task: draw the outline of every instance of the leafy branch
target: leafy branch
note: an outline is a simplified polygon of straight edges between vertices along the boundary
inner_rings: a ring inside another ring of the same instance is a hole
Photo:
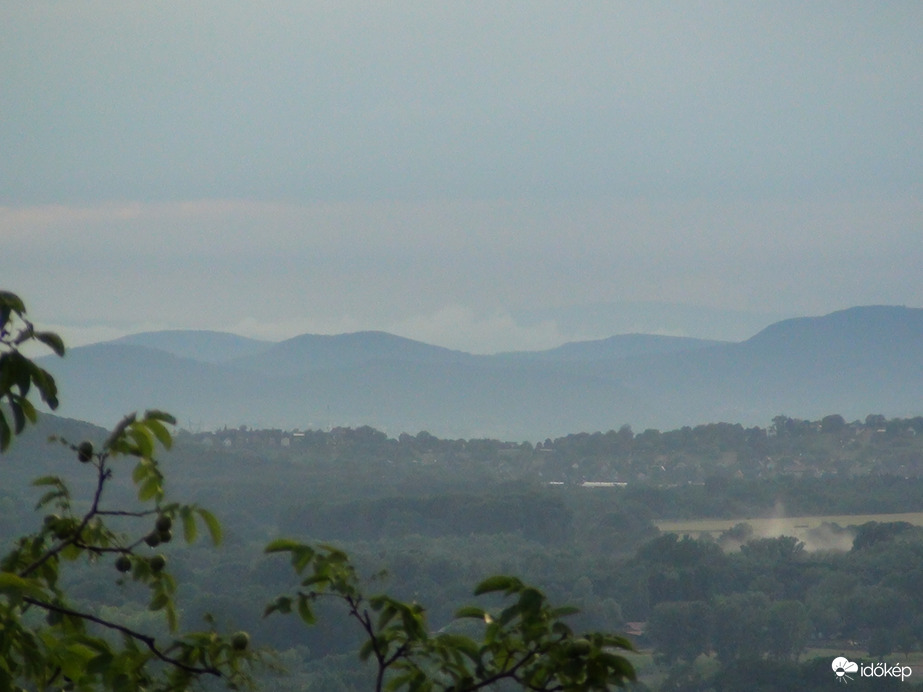
[[[197,674],[207,674],[220,677],[223,673],[218,669],[210,666],[202,667],[191,666],[180,660],[170,656],[158,647],[154,637],[113,622],[92,614],[75,610],[71,608],[42,601],[26,595],[23,600],[31,605],[38,607],[46,611],[84,620],[118,632],[142,643],[149,649],[154,656],[164,662],[190,673]]]
[[[38,331],[26,317],[25,304],[15,293],[0,290],[0,361],[0,403],[6,401],[13,424],[12,429],[4,411],[0,407],[0,453],[8,449],[14,436],[21,433],[28,422],[35,423],[37,419],[37,412],[28,397],[33,386],[38,390],[41,399],[53,410],[58,406],[56,383],[50,374],[20,352],[20,347],[30,341],[37,341],[49,348],[61,358],[66,353],[62,338],[53,332]]]
[[[406,603],[385,595],[365,596],[355,570],[345,553],[327,544],[316,547],[281,538],[266,546],[266,553],[287,553],[295,572],[303,578],[293,596],[280,596],[267,606],[264,615],[296,612],[307,625],[316,621],[312,605],[318,597],[329,596],[344,602],[349,616],[357,622],[366,637],[358,657],[375,662],[375,692],[407,689],[411,691],[439,689],[469,692],[483,689],[507,679],[526,689],[545,692],[607,690],[636,679],[632,664],[618,652],[633,651],[631,643],[624,637],[602,633],[575,634],[563,619],[577,612],[574,608],[553,608],[542,591],[514,577],[499,575],[485,580],[475,588],[475,596],[498,594],[512,602],[496,614],[476,606],[465,607],[456,612],[456,621],[473,620],[483,629],[479,640],[458,633],[442,631],[430,635],[422,605]]]
[[[63,679],[68,690],[138,690],[150,685],[162,690],[185,690],[197,676],[218,676],[232,689],[253,683],[245,668],[262,658],[251,650],[246,632],[223,637],[212,631],[187,633],[163,645],[151,635],[102,616],[70,605],[58,584],[65,562],[114,554],[120,584],[127,577],[146,586],[150,592],[149,610],[162,613],[171,633],[179,628],[174,596],[177,585],[162,554],[143,556],[144,545],[153,549],[172,540],[174,520],[180,523],[187,543],[196,540],[202,523],[216,545],[223,538],[220,523],[210,512],[196,505],[168,503],[156,451],[171,448],[173,417],[161,411],[152,410],[124,417],[97,451],[87,440],[76,445],[60,439],[82,463],[95,470],[94,484],[85,510],[75,513],[70,488],[58,475],[38,477],[32,485],[45,489],[35,509],[52,509],[37,532],[19,538],[11,550],[0,556],[0,689],[47,688]],[[37,413],[29,398],[35,391],[52,410],[58,406],[57,391],[53,377],[22,354],[21,347],[34,340],[64,356],[64,343],[54,333],[37,331],[25,317],[25,307],[17,295],[0,290],[0,404],[0,451],[5,451],[27,423],[36,421]],[[104,496],[122,457],[136,460],[132,476],[140,507],[104,508]],[[114,531],[105,522],[114,517],[135,520],[155,519],[153,528],[132,536]],[[88,626],[120,634],[121,647],[89,632]],[[44,626],[27,614],[31,608],[46,612]],[[163,665],[150,670],[151,661]]]

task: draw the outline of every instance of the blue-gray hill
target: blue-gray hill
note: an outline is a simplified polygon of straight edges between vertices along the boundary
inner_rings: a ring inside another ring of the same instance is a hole
[[[693,350],[726,343],[721,341],[664,335],[642,334],[622,334],[603,339],[584,341],[570,342],[556,348],[540,351],[511,352],[500,355],[510,359],[558,361],[564,362],[575,361],[590,361],[607,360],[635,356],[679,352]]]
[[[108,343],[141,346],[160,350],[178,356],[210,363],[219,363],[260,353],[273,346],[273,342],[258,340],[223,332],[203,330],[165,330],[127,335]]]
[[[717,420],[764,423],[774,415],[783,414],[805,418],[819,417],[836,411],[850,419],[874,410],[896,416],[921,414],[923,406],[923,309],[886,306],[868,306],[848,309],[820,317],[794,318],[775,323],[744,342],[715,346],[701,350],[626,360],[617,370],[623,383],[662,402],[672,421],[681,424],[676,415],[693,422]]]
[[[380,331],[365,331],[353,333],[330,335],[304,334],[272,345],[258,353],[243,356],[230,361],[236,366],[250,370],[285,376],[304,373],[312,370],[358,366],[377,361],[428,363],[456,363],[471,359],[470,354],[432,345]]]
[[[173,355],[162,350],[126,344],[101,344],[72,349],[64,360],[42,359],[62,383],[62,414],[109,426],[125,412],[141,406],[170,409],[182,423],[210,427],[245,424],[266,427],[319,427],[367,424],[393,434],[426,430],[440,437],[494,437],[514,440],[537,439],[574,432],[615,429],[626,423],[639,430],[648,427],[666,429],[717,421],[765,425],[778,414],[814,419],[836,412],[851,420],[875,411],[890,417],[913,417],[923,412],[923,309],[873,306],[840,311],[826,316],[781,321],[740,343],[712,343],[647,335],[629,335],[534,353],[475,356],[379,332],[326,336],[306,335],[266,347],[261,353],[216,363]]]

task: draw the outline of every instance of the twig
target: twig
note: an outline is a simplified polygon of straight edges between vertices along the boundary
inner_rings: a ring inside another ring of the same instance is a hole
[[[35,561],[19,572],[19,577],[25,577],[70,545],[76,543],[81,533],[91,520],[98,512],[98,508],[105,482],[111,477],[110,472],[104,467],[108,454],[101,454],[97,465],[98,473],[97,485],[91,506],[72,536],[51,549]]]
[[[26,596],[23,600],[40,608],[79,618],[122,633],[146,645],[151,652],[159,659],[168,664],[190,673],[197,674],[208,674],[222,677],[221,671],[212,667],[200,667],[192,666],[170,656],[157,647],[155,638],[127,627],[104,619],[97,616],[42,601]]]

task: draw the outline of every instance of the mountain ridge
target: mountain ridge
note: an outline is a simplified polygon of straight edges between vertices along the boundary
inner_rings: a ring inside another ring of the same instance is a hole
[[[208,330],[191,330],[175,329],[135,333],[100,343],[126,344],[156,348],[174,355],[192,358],[206,362],[217,363],[260,352],[271,346],[273,342],[254,339],[227,332]]]
[[[838,411],[846,417],[877,411],[890,416],[918,415],[923,405],[918,394],[923,388],[923,309],[889,306],[860,306],[822,316],[779,321],[741,342],[719,342],[652,335],[620,335],[541,351],[474,355],[380,332],[359,332],[346,335],[304,335],[259,348],[264,350],[215,363],[186,357],[135,344],[102,343],[71,349],[64,360],[48,359],[46,365],[60,381],[62,392],[81,392],[63,397],[61,414],[109,425],[127,410],[143,406],[169,409],[181,420],[208,426],[248,424],[297,427],[367,424],[392,433],[425,430],[444,437],[496,437],[515,439],[619,428],[622,424],[663,429],[716,421],[763,424],[780,414],[812,418]]]

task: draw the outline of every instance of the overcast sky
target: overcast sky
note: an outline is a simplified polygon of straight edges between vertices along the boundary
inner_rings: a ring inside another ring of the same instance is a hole
[[[923,2],[903,2],[381,2],[37,2],[0,3],[0,284],[24,296],[36,321],[60,327],[73,344],[145,329],[206,327],[276,340],[301,333],[383,329],[434,343],[478,352],[554,346],[565,340],[607,336],[614,328],[742,339],[760,321],[879,303],[923,305]],[[699,306],[726,317],[690,328],[657,304]],[[631,316],[618,321],[563,320],[602,305]],[[644,321],[639,305],[659,315]]]

